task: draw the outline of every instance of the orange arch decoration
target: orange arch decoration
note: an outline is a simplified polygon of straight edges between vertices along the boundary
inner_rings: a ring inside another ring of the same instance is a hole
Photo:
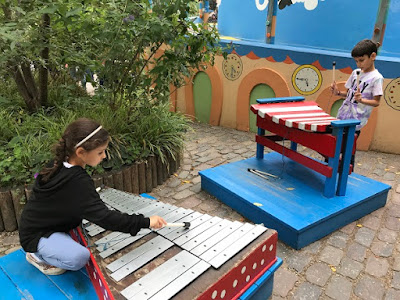
[[[291,95],[288,85],[283,76],[271,69],[267,68],[261,68],[251,72],[244,77],[239,85],[237,103],[236,117],[237,123],[237,129],[244,131],[249,131],[249,114],[250,96],[251,92],[256,85],[261,84],[265,84],[271,87],[274,92],[276,97],[287,97]]]
[[[216,126],[219,126],[222,109],[223,93],[223,88],[221,74],[219,70],[214,66],[209,66],[204,70],[198,70],[205,72],[209,77],[211,84],[212,90],[210,119],[209,120],[209,124]],[[185,88],[185,95],[186,111],[189,116],[193,119],[195,118],[194,99],[193,94],[193,80],[197,73],[192,77],[192,78]]]
[[[378,109],[373,109],[373,110],[367,124],[362,128],[362,132],[359,137],[357,141],[357,150],[368,151],[374,135],[378,117]],[[321,92],[316,100],[320,107],[326,111],[326,112],[330,113],[333,105],[336,101],[343,98],[336,95],[332,95],[329,86]],[[337,83],[338,87],[341,91],[346,90],[345,85],[345,81]]]

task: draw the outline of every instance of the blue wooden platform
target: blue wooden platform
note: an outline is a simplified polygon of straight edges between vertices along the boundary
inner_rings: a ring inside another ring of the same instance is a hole
[[[277,153],[273,152],[265,155],[264,159],[252,158],[200,171],[202,189],[213,195],[255,223],[262,223],[267,227],[277,230],[279,239],[294,248],[299,249],[360,218],[385,205],[390,186],[352,172],[349,177],[346,195],[327,198],[322,195],[325,177]],[[249,168],[277,175],[280,179],[272,179],[268,180],[248,172]]]
[[[42,299],[50,299],[54,300],[61,299],[81,299],[90,300],[98,299],[97,295],[87,274],[84,268],[79,271],[73,272],[68,271],[62,275],[52,276],[47,276],[43,274],[33,266],[26,261],[24,251],[20,249],[5,256],[0,258],[0,284],[1,288],[0,295],[1,300],[27,299],[31,300]]]

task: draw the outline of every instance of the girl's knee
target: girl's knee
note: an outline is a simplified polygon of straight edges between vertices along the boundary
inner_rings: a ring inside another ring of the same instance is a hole
[[[69,264],[69,269],[75,271],[79,270],[80,269],[85,266],[85,265],[88,261],[90,257],[90,253],[88,249],[85,248],[77,253],[72,257],[71,258]]]

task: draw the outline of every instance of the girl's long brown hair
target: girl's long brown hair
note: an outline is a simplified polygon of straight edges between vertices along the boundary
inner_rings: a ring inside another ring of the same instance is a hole
[[[61,138],[53,147],[54,157],[54,162],[53,166],[43,168],[40,173],[42,182],[47,182],[58,169],[64,161],[67,161],[70,157],[74,155],[76,149],[75,146],[101,125],[93,120],[85,118],[80,118],[68,125]],[[88,140],[78,147],[83,147],[86,151],[90,151],[104,144],[109,140],[109,133],[103,128]]]

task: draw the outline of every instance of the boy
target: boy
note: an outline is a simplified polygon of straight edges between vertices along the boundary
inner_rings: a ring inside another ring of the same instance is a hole
[[[380,103],[380,99],[383,94],[383,77],[375,67],[374,63],[377,55],[377,44],[371,40],[365,39],[356,44],[351,53],[357,65],[357,69],[352,72],[345,85],[347,89],[346,91],[340,91],[337,87],[335,81],[331,86],[332,93],[336,95],[346,97],[339,109],[336,117],[341,120],[352,119],[358,119],[361,123],[356,128],[356,134],[359,136],[361,128],[365,126],[371,114],[373,107],[377,107]],[[354,169],[354,155],[351,160]]]
[[[335,95],[346,97],[342,105],[338,111],[337,118],[342,120],[347,119],[357,119],[361,122],[356,129],[358,132],[364,126],[365,126],[372,111],[373,107],[379,106],[380,100],[383,93],[383,77],[375,67],[374,62],[377,55],[377,46],[375,42],[366,39],[359,42],[353,49],[351,54],[357,65],[358,69],[354,70],[344,86],[348,89],[344,92],[338,90],[335,81],[331,86],[331,90]],[[358,89],[357,86],[357,71],[361,71],[359,77]]]

